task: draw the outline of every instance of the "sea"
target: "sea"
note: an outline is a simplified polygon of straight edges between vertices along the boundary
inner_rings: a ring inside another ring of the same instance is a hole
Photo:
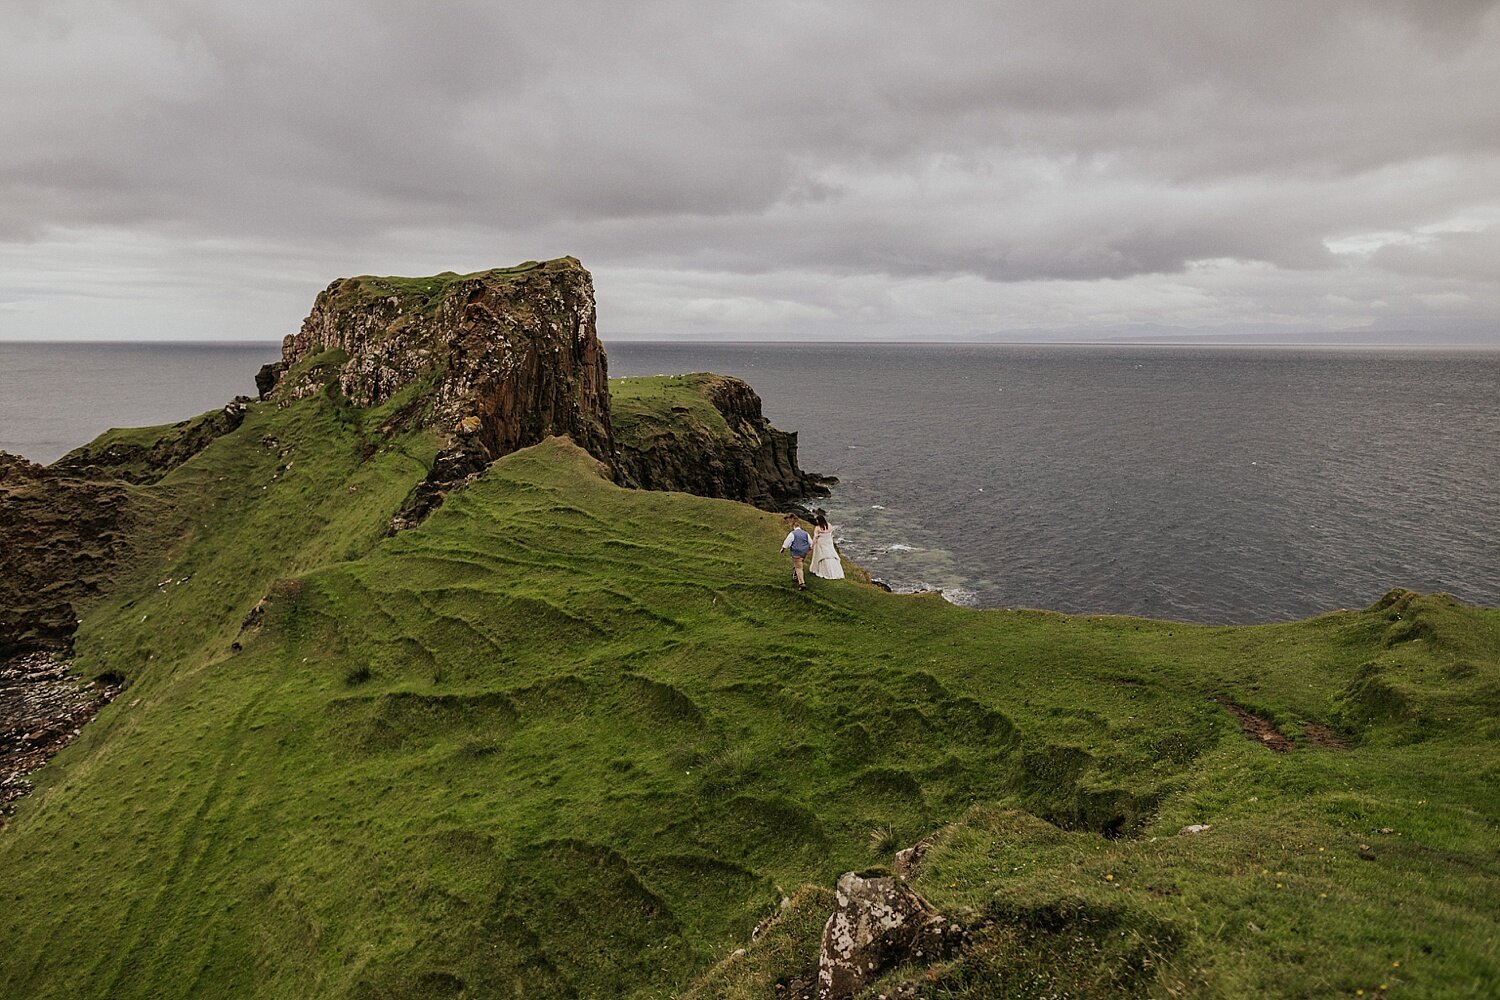
[[[607,345],[612,376],[714,371],[743,378],[756,389],[773,424],[798,433],[802,467],[840,478],[825,507],[842,551],[895,590],[936,590],[957,604],[1141,616],[1198,623],[1269,623],[1370,604],[1391,587],[1448,592],[1468,603],[1500,607],[1500,352],[1333,348],[921,344],[612,342]],[[0,344],[0,448],[46,463],[111,427],[175,421],[252,392],[255,370],[278,355],[278,344]]]

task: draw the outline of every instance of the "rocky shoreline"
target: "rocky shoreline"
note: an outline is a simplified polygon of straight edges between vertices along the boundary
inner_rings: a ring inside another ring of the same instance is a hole
[[[14,802],[32,789],[29,777],[66,746],[97,713],[124,690],[123,680],[111,676],[90,682],[71,675],[71,662],[55,652],[30,652],[13,657],[0,665],[0,830],[4,829],[14,810]]]

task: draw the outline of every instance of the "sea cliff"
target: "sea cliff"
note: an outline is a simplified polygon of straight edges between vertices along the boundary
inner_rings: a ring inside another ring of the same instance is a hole
[[[492,459],[555,434],[567,435],[606,464],[613,460],[608,414],[607,360],[597,335],[592,277],[573,257],[463,275],[448,273],[428,278],[359,277],[336,280],[320,293],[299,332],[284,339],[281,360],[263,369],[257,380],[263,398],[291,401],[325,390],[330,374],[340,394],[358,408],[380,405],[422,380],[430,384],[415,402],[421,421],[440,430],[461,428],[465,438]]]
[[[797,433],[775,429],[763,415],[760,397],[741,379],[708,373],[686,375],[619,379],[613,386],[612,415],[618,448],[617,461],[625,482],[647,489],[672,490],[741,501],[769,510],[798,509],[808,500],[827,496],[836,479],[802,471],[797,460]]]

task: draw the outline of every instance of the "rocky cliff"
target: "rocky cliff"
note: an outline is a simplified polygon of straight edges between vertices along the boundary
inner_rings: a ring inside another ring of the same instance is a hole
[[[298,364],[331,353],[340,392],[357,406],[368,407],[387,401],[412,384],[431,379],[431,392],[425,393],[423,418],[439,431],[458,432],[496,457],[555,434],[568,436],[600,459],[612,464],[606,357],[596,333],[592,278],[576,259],[569,257],[464,275],[446,273],[429,278],[359,277],[336,280],[320,293],[298,334],[284,338],[282,361],[265,367],[257,380],[263,398],[297,399],[322,390],[325,381],[299,369]]]
[[[141,521],[137,499],[128,486],[117,481],[99,481],[36,465],[0,451],[0,660],[19,652],[68,649],[78,621],[78,605],[99,595],[129,551],[129,537]]]
[[[592,277],[575,258],[565,258],[463,275],[450,272],[427,278],[359,277],[336,280],[320,293],[297,335],[285,337],[281,360],[262,369],[256,381],[263,398],[286,403],[325,390],[331,373],[340,393],[358,407],[376,406],[415,386],[420,388],[402,418],[423,422],[448,440],[427,477],[392,521],[393,532],[420,522],[453,488],[482,471],[494,459],[551,435],[566,435],[614,469],[606,354],[597,337]]]
[[[778,430],[764,417],[760,398],[742,379],[701,372],[690,375],[619,379],[614,384],[612,412],[620,473],[627,482],[645,489],[672,490],[745,502],[769,510],[790,510],[808,498],[826,496],[836,479],[803,472],[797,464],[797,433]]]

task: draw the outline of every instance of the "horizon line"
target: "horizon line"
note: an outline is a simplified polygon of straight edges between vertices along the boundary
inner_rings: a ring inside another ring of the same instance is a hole
[[[1231,348],[1445,350],[1500,351],[1500,339],[1478,340],[1444,340],[1416,343],[1382,341],[1342,340],[1324,341],[1264,340],[1259,337],[1276,335],[1228,335],[1224,338],[1203,338],[1191,337],[1099,339],[1012,340],[989,337],[900,339],[896,338],[816,338],[781,334],[770,337],[754,338],[741,335],[647,335],[599,336],[600,342],[697,346],[735,345],[795,346],[800,345],[1026,347],[1220,347]],[[252,348],[261,347],[280,349],[282,338],[221,340],[209,339],[0,339],[0,346],[74,346],[85,347],[132,346]]]

